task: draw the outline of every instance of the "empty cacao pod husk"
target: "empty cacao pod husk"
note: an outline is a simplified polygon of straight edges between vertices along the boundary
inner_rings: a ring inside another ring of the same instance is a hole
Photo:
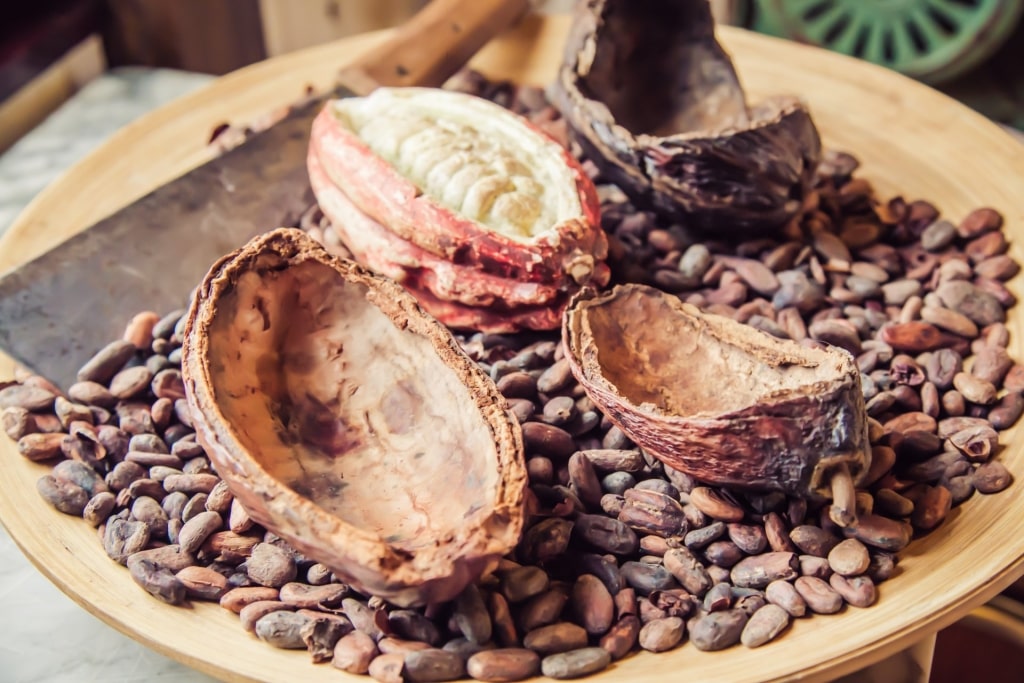
[[[476,271],[514,280],[536,282],[576,289],[601,275],[608,244],[599,222],[599,203],[594,186],[574,157],[562,146],[520,116],[492,102],[463,93],[427,88],[378,88],[370,96],[330,101],[313,122],[309,157],[317,159],[323,172],[317,176],[342,192],[360,211],[397,236],[440,258],[466,268],[469,278]],[[326,183],[314,179],[313,190],[319,196]]]
[[[698,229],[739,232],[770,229],[781,225],[797,213],[820,158],[820,139],[806,106],[794,97],[777,97],[749,107],[731,60],[715,39],[713,18],[707,0],[585,0],[578,3],[561,68],[551,90],[553,101],[565,116],[573,137],[600,169],[604,178],[620,186],[637,204]]]
[[[280,229],[257,238],[212,266],[188,313],[183,349],[183,375],[196,431],[217,471],[252,518],[360,590],[404,606],[452,599],[516,545],[522,528],[526,479],[520,428],[494,384],[462,350],[447,329],[429,315],[399,285],[348,260],[333,257],[300,230]]]
[[[865,472],[870,462],[867,421],[858,370],[850,353],[837,347],[816,348],[777,338],[726,317],[704,313],[674,296],[644,285],[621,285],[602,295],[588,289],[573,297],[563,321],[563,339],[572,371],[593,401],[639,446],[665,463],[704,482],[752,489],[777,490],[804,497],[842,499],[843,507],[852,506],[853,482]]]

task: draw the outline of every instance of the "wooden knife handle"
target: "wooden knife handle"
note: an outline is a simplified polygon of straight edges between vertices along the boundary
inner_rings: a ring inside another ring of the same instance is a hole
[[[433,0],[409,20],[395,29],[392,35],[380,44],[361,55],[339,72],[339,83],[359,95],[365,95],[380,86],[439,86],[468,61],[470,57],[495,35],[507,27],[524,14],[529,5],[529,0]]]

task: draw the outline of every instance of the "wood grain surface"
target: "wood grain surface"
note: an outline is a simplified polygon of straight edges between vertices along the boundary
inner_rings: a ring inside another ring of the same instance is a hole
[[[1022,259],[1018,242],[1024,234],[1024,149],[1000,128],[936,92],[887,71],[840,56],[730,29],[720,31],[751,94],[794,92],[806,98],[829,147],[852,151],[864,161],[862,174],[883,193],[932,199],[954,222],[979,205],[995,206],[1005,214],[1014,257]],[[778,641],[755,651],[739,647],[717,653],[703,653],[688,645],[668,654],[631,656],[595,678],[602,680],[661,681],[667,677],[698,681],[827,680],[868,665],[944,627],[996,594],[1024,572],[1024,500],[1018,484],[1000,495],[975,497],[956,510],[938,531],[913,543],[902,555],[898,575],[881,585],[879,604],[868,609],[847,608],[838,615],[802,619]],[[209,131],[223,120],[246,121],[301,95],[306,84],[325,87],[344,60],[373,43],[379,36],[366,35],[280,57],[236,72],[129,125],[37,197],[0,242],[0,269],[30,258],[148,190],[207,158],[204,146]],[[106,558],[94,531],[84,521],[55,512],[34,492],[34,481],[48,469],[22,460],[10,442],[0,438],[0,520],[41,571],[82,606],[125,633],[197,669],[231,681],[366,681],[325,666],[312,666],[306,653],[276,650],[243,631],[235,616],[214,605],[173,608],[154,600],[133,584],[126,571]],[[546,84],[560,60],[565,17],[530,20],[488,46],[473,63],[489,75]],[[1024,446],[1016,429],[1003,435],[1004,450],[1000,457],[1020,479],[1024,477]],[[1021,359],[1022,314],[1014,310],[1010,319],[1012,355]],[[0,379],[12,374],[11,360],[1,358]]]

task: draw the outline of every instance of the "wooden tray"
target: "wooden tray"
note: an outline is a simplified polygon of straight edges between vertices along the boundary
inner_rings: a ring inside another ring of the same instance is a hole
[[[998,127],[941,94],[892,73],[844,57],[732,29],[722,29],[722,36],[752,94],[794,92],[807,98],[828,146],[853,152],[864,161],[863,174],[883,193],[936,200],[945,215],[957,220],[973,207],[990,204],[1005,213],[1011,237],[1024,238],[1024,149]],[[846,608],[842,614],[800,620],[781,640],[756,650],[737,647],[721,653],[702,653],[690,645],[668,654],[631,656],[597,677],[603,680],[658,681],[677,674],[696,681],[826,680],[859,669],[930,635],[995,595],[1024,572],[1024,499],[1016,487],[996,496],[977,496],[955,511],[941,529],[903,551],[898,575],[881,586],[879,604],[869,609]],[[94,531],[82,520],[56,513],[34,491],[34,481],[48,469],[22,460],[10,442],[0,437],[0,518],[24,552],[51,580],[86,609],[118,629],[161,652],[214,676],[237,681],[367,681],[324,666],[313,666],[305,653],[276,650],[244,632],[236,617],[215,605],[197,603],[191,608],[171,608],[145,595],[122,568],[106,558]],[[204,143],[212,127],[225,120],[247,121],[300,95],[306,83],[325,87],[345,57],[377,40],[373,34],[280,57],[219,79],[201,91],[170,104],[132,124],[43,192],[25,211],[0,244],[0,269],[22,262],[207,157]],[[531,20],[490,45],[474,63],[489,75],[542,84],[549,81],[560,58],[566,22],[564,17]],[[1003,461],[1024,480],[1024,447],[1016,429],[1004,436]],[[1022,314],[1011,315],[1012,355],[1022,359]],[[11,360],[0,357],[0,378],[11,375]]]

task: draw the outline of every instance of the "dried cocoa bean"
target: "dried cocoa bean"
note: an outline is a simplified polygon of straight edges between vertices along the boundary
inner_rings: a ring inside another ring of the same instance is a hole
[[[765,590],[765,595],[768,602],[777,605],[783,609],[789,614],[794,617],[802,617],[806,612],[806,604],[804,600],[796,590],[792,583],[782,580],[777,580],[768,584]]]
[[[769,512],[764,519],[764,525],[765,533],[769,546],[774,552],[794,552],[797,550],[790,539],[786,524],[782,517],[777,512]]]
[[[665,590],[677,587],[676,581],[672,574],[662,565],[631,561],[623,564],[621,568],[622,575],[628,585],[640,595],[648,595],[654,591]]]
[[[201,474],[178,474],[169,476],[163,480],[163,486],[166,491],[171,492],[180,491],[191,494],[198,493],[204,493],[209,494],[221,480],[214,474]]]
[[[95,527],[99,526],[105,522],[115,507],[115,495],[108,491],[101,491],[91,498],[83,509],[82,514],[83,518]]]
[[[704,551],[704,557],[711,563],[718,566],[726,568],[731,568],[745,556],[742,550],[731,541],[725,540],[720,540],[712,543],[707,546]]]
[[[511,570],[502,577],[502,593],[509,602],[518,603],[541,593],[548,589],[549,577],[543,570],[535,566],[524,566]]]
[[[300,629],[300,636],[311,656],[313,663],[320,663],[333,659],[335,645],[346,632],[345,628],[340,621],[328,618],[312,618],[305,615],[299,616],[307,616],[307,620]],[[350,624],[348,630],[352,630]]]
[[[557,426],[564,426],[578,416],[578,413],[574,399],[570,396],[558,396],[552,398],[545,403],[542,411],[541,418],[544,422]],[[530,409],[530,414],[520,422],[526,422],[532,414],[533,408],[531,404]],[[516,399],[521,402],[525,399]]]
[[[541,422],[527,422],[521,426],[525,446],[528,452],[562,460],[569,458],[577,450],[575,442],[570,434],[559,427]]]
[[[740,641],[746,646],[751,648],[758,647],[774,639],[789,625],[790,615],[786,610],[774,604],[766,604],[752,614],[741,632]]]
[[[923,494],[915,503],[915,508],[911,518],[914,527],[926,531],[932,530],[942,522],[950,511],[952,504],[952,498],[948,489],[943,486],[930,486],[925,489]]]
[[[528,529],[519,545],[519,553],[523,562],[535,562],[540,563],[554,558],[564,553],[574,532],[574,523],[568,520],[557,518],[549,518],[534,525]],[[585,517],[608,519],[597,515]]]
[[[706,487],[695,487],[690,494],[690,503],[705,514],[714,519],[726,522],[741,522],[745,514],[742,508],[726,499],[714,490]]]
[[[781,579],[789,580],[797,577],[800,564],[796,554],[789,552],[771,552],[761,555],[748,557],[742,560],[733,567],[730,574],[732,582],[735,586],[754,588],[763,588],[773,581]]]
[[[187,595],[186,588],[175,576],[170,570],[163,568],[150,560],[140,560],[129,564],[129,572],[132,579],[151,595],[162,601],[172,605],[179,605],[185,602]]]
[[[794,587],[810,609],[814,612],[820,614],[831,614],[839,611],[843,604],[843,598],[825,581],[817,577],[811,576],[800,576],[794,583]]]
[[[294,581],[297,575],[297,568],[293,557],[290,552],[270,543],[258,543],[252,549],[247,565],[247,572],[250,579],[263,586],[279,588],[289,582]]]
[[[809,555],[799,555],[800,574],[806,576],[814,576],[819,578],[826,579],[832,574],[831,568],[826,558]]]
[[[570,601],[577,621],[591,636],[599,636],[607,632],[613,622],[615,610],[612,596],[602,582],[595,576],[588,574],[583,574],[577,578],[572,590]]]
[[[870,561],[869,553],[866,547],[859,541],[855,539],[846,539],[835,546],[828,554],[828,562],[834,572],[843,576],[851,576],[861,574],[866,571]]]
[[[645,464],[640,451],[636,449],[605,449],[590,449],[582,452],[596,469],[604,471],[637,473],[642,470]]]
[[[499,592],[489,592],[486,600],[492,623],[492,637],[500,645],[504,647],[513,647],[520,644],[518,632],[507,601]]]
[[[638,641],[641,648],[651,652],[662,652],[676,647],[681,641],[685,632],[685,622],[680,617],[669,617],[667,618],[653,620],[643,625],[639,632]]]
[[[567,359],[561,358],[542,372],[536,381],[536,390],[548,394],[562,390],[573,381],[573,376]]]
[[[877,592],[874,582],[867,576],[844,576],[834,573],[829,579],[830,586],[848,603],[856,607],[867,607],[873,604],[877,598]]]
[[[537,675],[540,671],[540,657],[534,651],[523,648],[506,648],[479,652],[471,656],[466,663],[466,670],[469,676],[477,680],[499,683],[518,681]]]
[[[186,522],[206,511],[207,494],[201,493],[197,493],[190,497],[184,506],[181,513],[182,520]],[[174,493],[185,493],[183,492],[171,492]]]
[[[550,655],[543,658],[541,662],[541,670],[543,675],[556,679],[568,679],[577,678],[595,673],[607,667],[611,661],[611,656],[605,649],[598,647],[585,647],[579,649]]]
[[[568,464],[570,487],[584,503],[593,506],[599,506],[603,493],[602,488],[591,461],[581,452],[576,452],[569,459]]]
[[[683,535],[686,531],[687,521],[680,503],[668,495],[655,491],[635,488],[626,491],[624,495],[625,503],[618,516],[619,520],[638,532],[666,536]]]
[[[65,435],[61,433],[31,433],[23,436],[18,440],[17,447],[19,454],[34,462],[39,462],[59,457],[62,453],[61,448]]]
[[[726,582],[719,582],[714,584],[710,590],[704,595],[703,606],[704,610],[708,612],[722,611],[732,607],[733,597],[730,584]]]
[[[302,636],[302,631],[306,624],[310,621],[308,617],[285,610],[278,610],[262,616],[255,624],[255,633],[257,637],[275,647],[286,649],[307,649]]]
[[[768,544],[766,533],[764,527],[760,526],[733,523],[727,526],[728,534],[731,541],[741,550],[745,553],[751,555],[755,555],[764,552]]]
[[[911,529],[910,525],[873,514],[865,514],[858,517],[857,524],[851,529],[847,529],[847,533],[852,533],[853,537],[870,546],[884,550],[896,552],[908,546],[911,536]]]
[[[338,583],[334,583],[317,586],[293,582],[289,582],[279,588],[279,600],[298,609],[336,608],[340,605],[342,600],[349,592],[348,586]],[[412,614],[422,620],[422,615],[404,610],[396,610],[392,615],[398,621],[406,622],[407,614]],[[424,637],[418,639],[435,644],[440,644],[440,637],[435,628],[436,638],[428,639],[428,631],[417,632]],[[404,637],[412,637],[396,629],[395,631]]]
[[[455,622],[462,633],[469,640],[479,644],[485,643],[491,639],[492,631],[492,624],[490,615],[478,588],[471,584],[465,588],[455,601],[454,612]]]
[[[669,549],[664,556],[664,566],[688,592],[699,597],[712,587],[712,581],[705,568],[694,554],[687,547]]]
[[[529,631],[525,636],[523,642],[524,647],[544,655],[565,652],[586,647],[588,640],[587,632],[581,627],[569,622],[559,622]]]
[[[639,546],[639,540],[635,532],[622,522],[618,520],[599,515],[582,514],[577,517],[575,525],[572,531],[573,536],[599,550],[619,555],[630,555],[636,552]]]
[[[600,646],[609,652],[613,660],[620,659],[630,652],[637,643],[641,626],[640,620],[634,614],[628,614],[621,617],[600,640]]]
[[[875,504],[875,509],[880,513],[892,517],[907,517],[913,512],[914,504],[913,502],[890,489],[879,489],[875,494],[874,500]]]
[[[175,575],[179,582],[185,587],[188,596],[196,599],[212,601],[219,601],[227,591],[227,579],[223,575],[208,567],[198,566],[188,566],[179,570]]]
[[[964,372],[960,372],[955,375],[953,379],[953,385],[969,402],[986,405],[993,403],[997,397],[997,391],[994,385],[990,382],[970,374]]]
[[[46,475],[37,480],[36,489],[46,501],[59,511],[70,515],[81,516],[90,499],[89,492],[72,482],[59,480],[50,475]]]
[[[405,680],[417,682],[427,682],[457,680],[463,677],[466,672],[465,661],[455,653],[433,648],[408,653],[405,659]]]
[[[625,581],[622,576],[618,565],[613,556],[593,553],[583,553],[579,555],[578,572],[592,574],[601,580],[611,595],[616,596],[625,586]]]
[[[14,384],[0,389],[0,409],[15,408],[21,408],[28,411],[45,411],[52,410],[57,393],[47,388],[26,384]]]
[[[949,436],[949,442],[969,459],[978,462],[984,462],[990,458],[998,444],[998,434],[986,422],[972,426],[969,426],[956,432]]]
[[[1024,410],[1024,397],[1020,393],[1012,392],[1002,397],[998,402],[995,407],[990,410],[987,417],[994,429],[1003,430],[1007,429],[1017,422]]]
[[[530,631],[543,626],[551,624],[558,620],[568,599],[568,594],[561,590],[549,590],[532,598],[524,604],[519,613],[519,625],[525,631]]]
[[[368,672],[371,677],[380,683],[403,683],[404,662],[405,656],[403,653],[392,653],[390,654],[381,654],[375,657],[371,662],[368,668]]]
[[[979,466],[973,473],[972,482],[974,488],[978,491],[985,494],[996,493],[1003,490],[1008,487],[1013,480],[1013,476],[1005,466],[1000,461],[990,461]]]
[[[727,525],[723,522],[714,522],[714,523],[689,531],[684,537],[684,544],[687,548],[694,549],[701,549],[725,535],[727,531]]]
[[[9,438],[16,441],[27,435],[36,431],[35,419],[27,409],[21,407],[11,406],[0,411],[0,424]]]
[[[239,614],[243,608],[250,604],[266,601],[277,601],[279,593],[277,589],[259,586],[252,586],[250,587],[242,587],[230,589],[220,598],[219,602],[220,606],[232,612]]]
[[[701,651],[718,651],[732,646],[740,641],[742,632],[748,620],[748,616],[744,611],[737,609],[729,609],[700,616],[688,624],[690,641]]]
[[[349,673],[358,674],[367,674],[370,664],[378,654],[378,649],[373,639],[360,631],[352,631],[339,639],[334,648],[332,662],[332,666]]]

